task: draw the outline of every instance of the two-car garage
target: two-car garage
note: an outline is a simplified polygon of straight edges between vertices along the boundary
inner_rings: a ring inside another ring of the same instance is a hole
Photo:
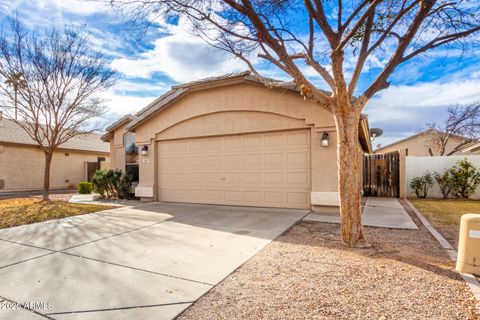
[[[165,201],[273,207],[296,208],[310,208],[310,129],[272,132],[230,135],[161,141],[157,142],[157,167],[158,201]]]
[[[280,88],[267,88],[262,81],[248,72],[244,72],[174,86],[167,92],[135,114],[125,116],[109,127],[103,139],[111,144],[111,168],[125,169],[125,135],[132,132],[139,151],[139,183],[135,189],[135,195],[143,201],[156,201],[304,209],[319,211],[336,212],[338,207],[338,179],[335,122],[333,115],[312,101],[304,100],[295,86],[287,83]],[[371,150],[367,117],[362,117],[359,124],[359,140],[364,151]]]

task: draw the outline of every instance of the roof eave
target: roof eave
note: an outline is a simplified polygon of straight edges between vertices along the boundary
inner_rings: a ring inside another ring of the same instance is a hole
[[[362,114],[360,119],[359,126],[359,137],[360,143],[364,152],[370,154],[373,152],[371,143],[370,134],[370,130],[368,120],[368,116],[364,114]]]

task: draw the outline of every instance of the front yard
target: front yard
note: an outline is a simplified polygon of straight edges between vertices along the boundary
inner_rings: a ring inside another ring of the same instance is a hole
[[[410,201],[451,244],[456,248],[458,244],[458,235],[461,216],[467,213],[480,213],[480,201],[472,200],[458,200],[450,199],[446,200],[440,199],[411,199]]]
[[[69,203],[63,200],[43,201],[38,198],[12,198],[14,199],[0,200],[0,228],[7,228],[27,224],[62,218],[90,213],[98,211],[110,209],[111,206],[83,204],[75,204]]]
[[[475,300],[444,251],[417,219],[413,217],[420,229],[412,230],[366,228],[367,236],[374,248],[368,249],[345,248],[339,241],[339,225],[315,222],[301,222],[273,242],[199,300],[182,314],[178,319],[371,319],[478,319],[479,315],[475,309]]]

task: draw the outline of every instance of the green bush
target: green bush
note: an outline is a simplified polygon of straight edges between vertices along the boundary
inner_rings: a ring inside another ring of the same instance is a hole
[[[480,173],[478,169],[470,162],[466,159],[457,162],[453,167],[449,169],[449,174],[451,178],[451,184],[450,188],[453,195],[458,198],[467,199],[475,192],[480,183]]]
[[[92,183],[88,182],[80,182],[78,186],[78,193],[81,194],[91,194],[93,190],[93,186]]]
[[[121,170],[117,169],[102,169],[95,172],[92,178],[93,188],[94,186],[95,191],[99,193],[102,198],[116,198],[125,199],[130,197],[131,180],[131,176],[127,174],[123,174]]]
[[[438,184],[443,197],[443,199],[447,199],[451,192],[452,184],[452,177],[450,173],[450,169],[447,170],[446,170],[441,174],[435,171],[434,177],[437,183]]]
[[[422,176],[420,177],[415,177],[411,180],[410,185],[410,186],[414,191],[417,197],[420,198],[426,198],[427,196],[428,191],[433,185],[433,178],[431,173],[427,172]]]

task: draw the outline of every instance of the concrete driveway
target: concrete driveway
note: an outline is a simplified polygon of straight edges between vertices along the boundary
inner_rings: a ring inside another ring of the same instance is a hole
[[[226,206],[162,203],[151,203],[130,207],[124,207],[87,215],[0,230],[0,300],[0,319],[172,319],[289,227],[309,212],[304,210],[238,207]],[[11,309],[14,303],[29,304],[35,310]]]

